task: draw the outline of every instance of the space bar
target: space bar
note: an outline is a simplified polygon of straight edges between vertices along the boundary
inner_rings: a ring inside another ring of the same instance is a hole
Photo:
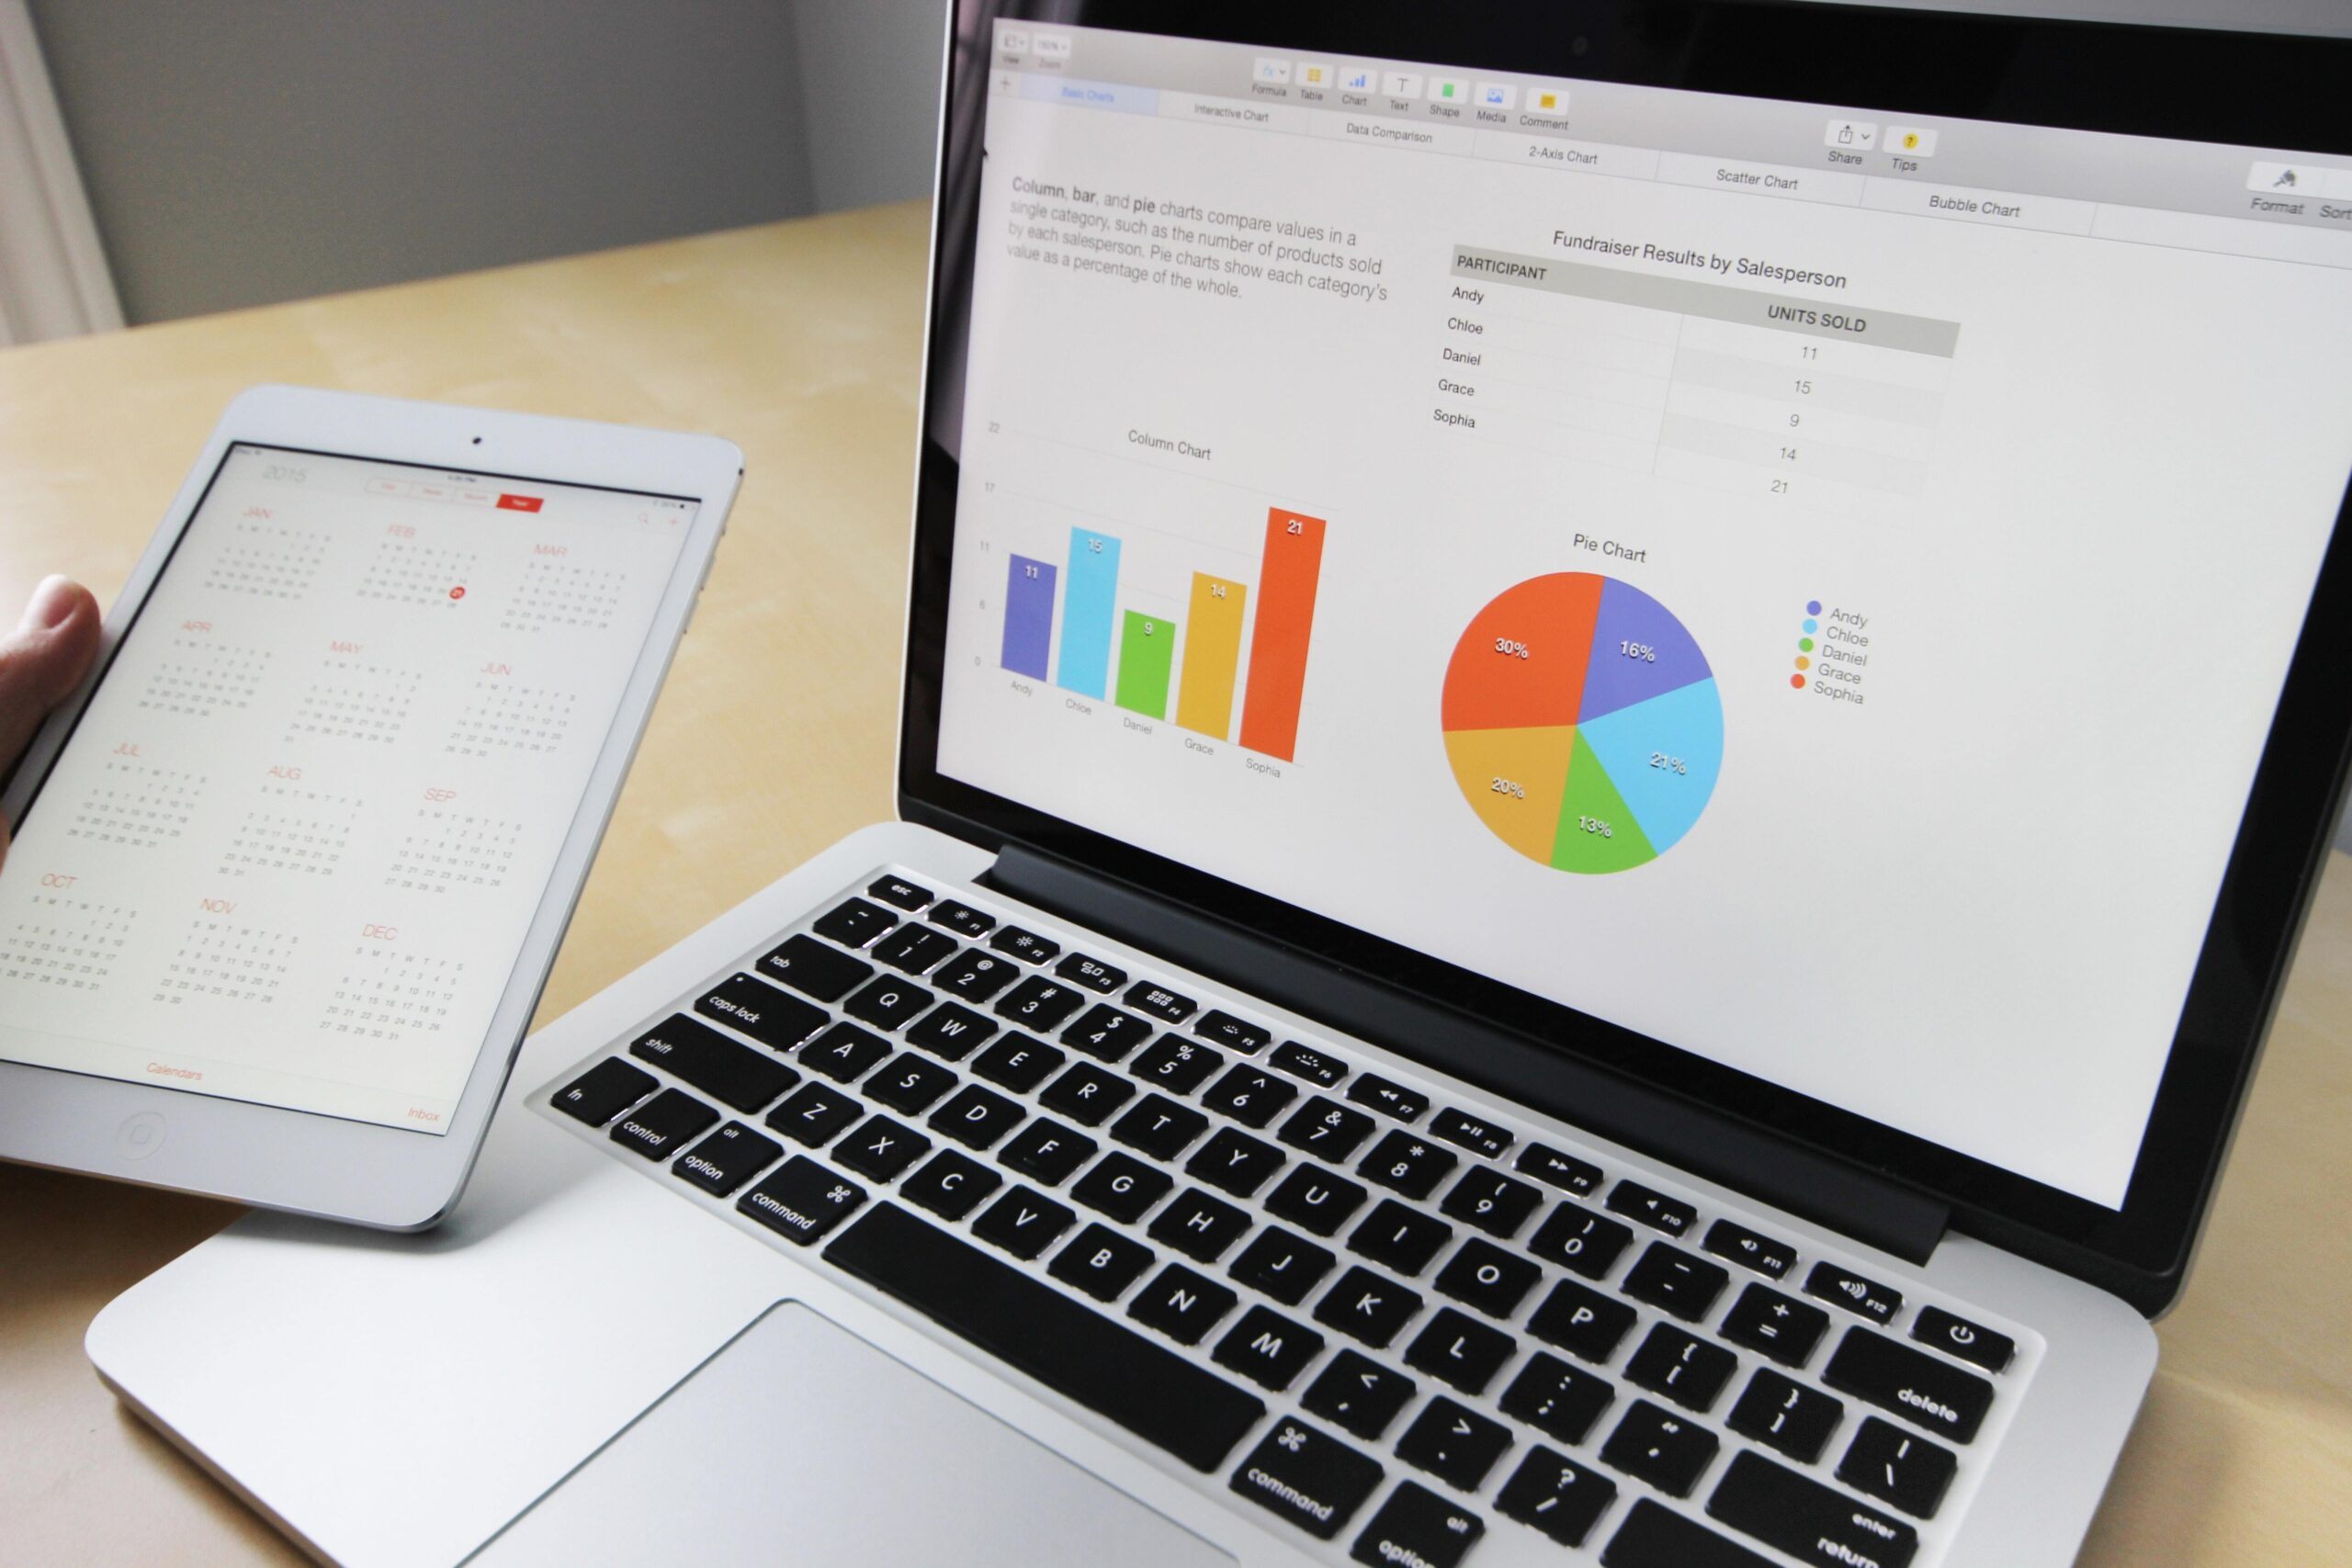
[[[883,1202],[849,1227],[823,1251],[831,1263],[919,1311],[1053,1389],[1205,1472],[1216,1468],[1266,1411],[1261,1401],[1046,1286],[995,1258],[890,1204]]]

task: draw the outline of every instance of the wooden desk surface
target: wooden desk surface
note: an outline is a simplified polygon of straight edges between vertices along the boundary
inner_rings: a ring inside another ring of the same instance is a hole
[[[703,605],[680,653],[553,976],[540,1017],[552,1019],[852,829],[888,816],[924,279],[925,209],[911,204],[0,352],[0,614],[9,621],[40,575],[63,570],[108,598],[119,585],[224,402],[244,386],[267,379],[723,434],[745,448],[748,475]],[[2352,1095],[2352,863],[2331,867],[2191,1289],[2161,1330],[2164,1360],[2082,1562],[2105,1568],[2165,1564],[2292,1565],[2352,1562],[2352,1164],[2342,1156]],[[0,1166],[0,1562],[300,1562],[300,1557],[210,1479],[116,1406],[80,1353],[84,1327],[106,1300],[234,1218],[232,1206]]]

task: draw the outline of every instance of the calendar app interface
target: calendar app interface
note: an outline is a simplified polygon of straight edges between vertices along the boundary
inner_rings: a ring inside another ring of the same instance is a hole
[[[231,449],[17,831],[0,874],[0,1058],[439,1134],[455,1111],[699,508],[687,501],[238,444]]]

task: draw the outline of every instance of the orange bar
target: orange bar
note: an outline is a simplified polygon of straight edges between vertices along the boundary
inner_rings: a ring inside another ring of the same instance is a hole
[[[1269,510],[1239,742],[1242,747],[1289,761],[1294,756],[1326,525],[1325,520],[1272,507]]]

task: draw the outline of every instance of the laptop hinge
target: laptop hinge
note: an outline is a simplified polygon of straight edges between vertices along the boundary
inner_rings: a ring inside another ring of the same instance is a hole
[[[1798,1214],[1913,1263],[1925,1263],[1948,1228],[1950,1205],[1883,1175],[1633,1080],[1524,1034],[1502,1029],[1110,878],[1014,844],[1005,847],[981,883],[1276,1004],[1473,1082],[1503,1096]]]

